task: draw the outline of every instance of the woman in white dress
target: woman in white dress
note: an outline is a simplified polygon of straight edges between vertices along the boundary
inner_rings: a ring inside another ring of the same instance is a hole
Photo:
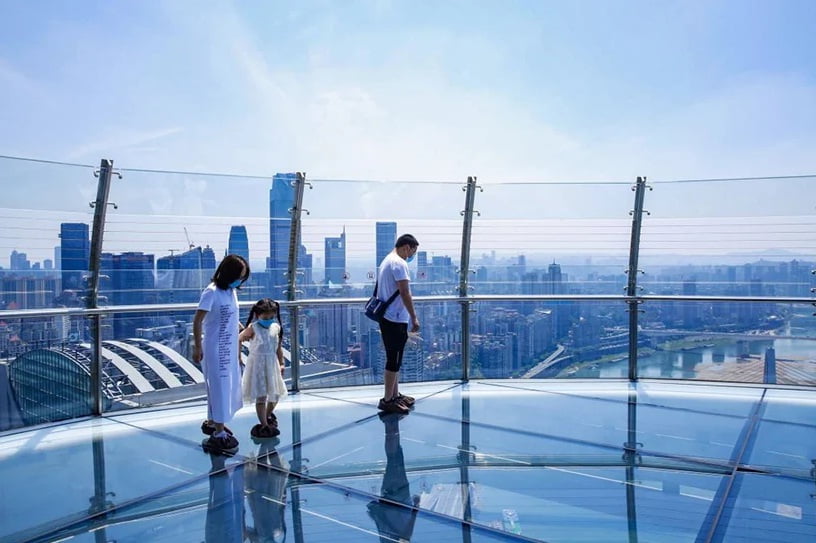
[[[229,454],[237,450],[238,442],[225,425],[242,406],[240,382],[240,353],[237,290],[248,278],[251,270],[243,257],[232,254],[226,256],[218,266],[210,284],[202,292],[199,305],[194,317],[193,326],[194,343],[193,352],[193,362],[201,363],[206,386],[208,415],[201,427],[203,433],[210,436],[202,445],[211,452]]]
[[[243,396],[246,401],[255,401],[256,412],[259,422],[251,429],[251,435],[256,438],[271,438],[280,434],[274,410],[277,404],[288,392],[283,378],[284,362],[281,342],[283,335],[279,304],[273,300],[266,298],[260,300],[252,307],[246,325],[239,338],[240,342],[249,341],[249,354],[247,358],[242,381]]]

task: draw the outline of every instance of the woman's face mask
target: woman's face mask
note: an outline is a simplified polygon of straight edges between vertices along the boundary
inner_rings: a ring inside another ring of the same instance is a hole
[[[229,287],[232,288],[236,288],[241,285],[243,281],[241,279],[237,279],[229,284]]]

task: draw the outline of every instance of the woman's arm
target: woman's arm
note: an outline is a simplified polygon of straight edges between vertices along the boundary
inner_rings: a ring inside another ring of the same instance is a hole
[[[192,357],[193,362],[198,363],[202,360],[203,356],[201,341],[202,343],[202,323],[208,312],[200,309],[195,312],[193,323],[193,335],[194,343]]]

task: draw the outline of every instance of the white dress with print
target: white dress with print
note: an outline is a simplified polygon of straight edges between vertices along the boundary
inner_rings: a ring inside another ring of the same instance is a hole
[[[249,343],[249,354],[247,358],[242,381],[243,396],[246,401],[254,401],[258,398],[267,397],[268,402],[277,402],[288,394],[281,372],[277,356],[280,328],[278,323],[272,323],[268,329],[264,327],[256,321],[251,324],[254,334]]]
[[[237,298],[236,291],[232,288],[223,290],[211,283],[202,293],[198,308],[207,312],[203,322],[203,349],[202,370],[204,375],[208,399],[208,418],[221,423],[229,422],[235,413],[242,407],[241,388],[241,379],[238,354],[238,339],[239,331]]]

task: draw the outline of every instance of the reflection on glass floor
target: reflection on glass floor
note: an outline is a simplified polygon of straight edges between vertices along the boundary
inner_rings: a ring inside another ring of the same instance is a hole
[[[278,407],[281,435],[273,440],[253,441],[248,432],[255,421],[252,406],[241,411],[231,426],[242,445],[234,458],[212,456],[202,451],[199,425],[207,408],[203,405],[121,414],[0,436],[0,541],[289,541],[293,542],[364,541],[505,541],[594,542],[816,541],[816,482],[816,392],[676,383],[512,381],[429,383],[403,387],[418,399],[414,412],[405,416],[378,416],[375,407],[381,388],[328,389],[292,395]]]

